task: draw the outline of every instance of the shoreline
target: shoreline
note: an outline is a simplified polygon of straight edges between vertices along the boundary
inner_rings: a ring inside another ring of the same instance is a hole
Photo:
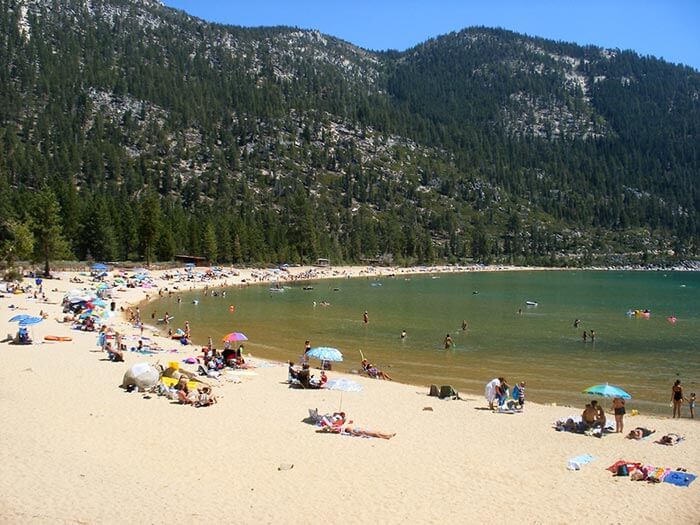
[[[339,282],[348,278],[357,279],[399,278],[418,275],[426,277],[433,275],[490,272],[562,271],[566,269],[542,267],[531,268],[498,265],[490,267],[458,267],[450,266],[397,268],[393,267],[377,268],[360,266],[317,269],[313,267],[304,267],[290,268],[289,273],[283,273],[250,269],[233,279],[230,277],[208,282],[186,283],[173,293],[186,293],[195,292],[208,285],[212,291],[226,287],[237,288],[251,286],[268,286],[276,282],[282,285],[318,280],[335,279]],[[410,372],[395,380],[403,384],[427,389],[430,383],[451,383],[462,392],[471,396],[483,397],[483,386],[487,380],[482,377],[470,376],[449,379],[433,377],[429,380]],[[575,406],[581,399],[574,399],[560,390],[552,390],[541,383],[533,387],[538,389],[530,392],[531,398],[545,406]],[[277,341],[273,346],[257,343],[250,343],[253,353],[262,352],[267,360],[286,365],[291,355],[296,362],[297,354],[279,355],[284,352],[285,345]],[[654,399],[636,399],[636,408],[645,413],[662,419],[667,417],[666,404]],[[193,344],[198,347],[206,346],[206,337],[194,330]],[[357,366],[341,364],[339,368],[345,373],[354,374],[359,372],[359,360]],[[154,295],[138,304],[144,312],[148,303],[155,301],[158,297]],[[164,325],[149,325],[154,332],[162,333]],[[391,364],[388,364],[387,373],[393,373]],[[512,379],[511,375],[516,376],[510,371],[505,375]],[[609,271],[607,270],[580,270],[584,271]],[[250,273],[257,275],[251,280]],[[309,270],[315,273],[309,275]]]
[[[95,344],[96,333],[77,332],[53,319],[61,315],[60,297],[78,285],[68,282],[75,272],[42,283],[49,302],[39,302],[27,294],[0,297],[0,325],[6,334],[18,327],[8,319],[17,313],[36,314],[43,309],[50,317],[33,327],[34,346],[0,345],[0,378],[7,387],[0,391],[0,408],[7,417],[0,432],[4,446],[0,450],[0,459],[9,475],[0,478],[0,521],[11,523],[117,522],[189,523],[193,520],[220,523],[235,520],[241,523],[278,522],[363,523],[371,519],[387,523],[487,520],[494,516],[529,523],[565,523],[593,516],[605,522],[636,523],[660,513],[680,524],[695,523],[700,512],[700,481],[682,489],[667,483],[654,485],[613,477],[605,468],[621,458],[700,474],[700,427],[690,419],[675,420],[645,414],[625,417],[626,430],[642,425],[656,430],[655,438],[674,431],[687,439],[675,447],[658,446],[652,440],[632,441],[614,433],[599,439],[552,430],[554,420],[579,414],[581,409],[526,402],[523,414],[498,414],[485,409],[484,395],[467,395],[464,402],[427,397],[427,388],[331,371],[332,378],[343,378],[360,384],[361,392],[288,389],[284,365],[259,358],[253,375],[213,384],[220,402],[208,408],[183,407],[151,394],[127,393],[118,387],[124,372],[135,362],[182,361],[192,347],[150,355],[125,352],[126,363],[109,362]],[[390,440],[323,435],[303,420],[314,407],[321,413],[343,410],[361,427],[398,434]],[[114,292],[117,307],[137,304],[161,288],[129,288]],[[139,331],[117,314],[110,322],[134,342]],[[569,459],[588,453],[597,459],[576,472],[566,470]],[[48,334],[71,336],[72,343],[42,342]],[[169,286],[158,271],[153,273],[159,286]],[[323,511],[319,511],[315,494],[323,495]],[[205,503],[230,500],[233,493],[232,506]],[[612,490],[615,494],[615,506],[606,500]],[[193,492],[193,498],[182,499],[184,490]],[[144,331],[152,342],[162,339]],[[445,497],[456,492],[465,497]]]

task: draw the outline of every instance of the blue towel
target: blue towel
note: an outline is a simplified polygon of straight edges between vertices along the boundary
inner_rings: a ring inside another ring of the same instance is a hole
[[[669,483],[679,486],[686,487],[690,485],[697,477],[696,475],[685,472],[676,471],[672,471],[666,475],[663,481]]]
[[[569,460],[575,462],[579,464],[586,464],[591,462],[595,460],[596,458],[589,454],[585,454],[576,457]]]
[[[580,467],[597,459],[589,454],[585,454],[569,459],[567,468],[570,470],[580,470]]]

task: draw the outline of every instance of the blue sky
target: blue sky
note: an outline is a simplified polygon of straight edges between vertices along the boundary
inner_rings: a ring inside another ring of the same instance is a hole
[[[301,1],[281,0],[164,0],[165,4],[206,20],[242,26],[261,26],[284,25],[317,30],[341,38],[364,48],[376,50],[394,49],[403,50],[436,36],[474,25],[501,27],[529,35],[612,48],[631,49],[643,55],[653,55],[671,62],[687,64],[700,71],[700,0],[461,0],[345,0],[305,0]]]

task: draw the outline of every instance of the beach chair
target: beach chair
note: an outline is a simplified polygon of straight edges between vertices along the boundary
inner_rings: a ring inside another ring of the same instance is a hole
[[[433,397],[439,397],[439,390],[437,386],[438,385],[432,384],[431,383],[428,396]]]
[[[449,399],[447,398],[455,399],[459,399],[459,395],[457,391],[450,385],[444,385],[440,387],[439,396],[437,396],[441,399]]]

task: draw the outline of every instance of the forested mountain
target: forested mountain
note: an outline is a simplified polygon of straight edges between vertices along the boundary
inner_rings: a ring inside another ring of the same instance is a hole
[[[700,74],[695,70],[629,52],[543,40],[498,29],[470,28],[433,39],[404,52],[371,52],[318,32],[285,27],[247,28],[210,24],[150,0],[0,0],[0,249],[7,258],[22,256],[21,241],[33,233],[35,258],[169,260],[178,252],[205,256],[217,262],[308,262],[320,257],[349,262],[380,258],[400,263],[468,260],[558,264],[693,257],[698,251],[700,147]]]

